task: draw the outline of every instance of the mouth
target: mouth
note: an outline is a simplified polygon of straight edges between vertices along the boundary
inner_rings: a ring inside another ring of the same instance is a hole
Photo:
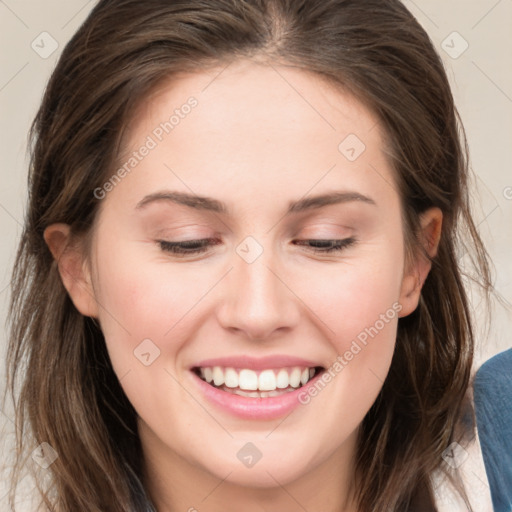
[[[278,397],[297,390],[304,386],[312,379],[326,370],[321,366],[308,367],[304,366],[299,366],[276,368],[269,368],[261,370],[241,368],[216,366],[192,367],[192,372],[205,383],[218,390],[231,394],[249,398],[265,398]]]

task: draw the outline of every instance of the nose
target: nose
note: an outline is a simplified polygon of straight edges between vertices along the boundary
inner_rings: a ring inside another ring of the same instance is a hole
[[[221,303],[217,311],[218,320],[223,327],[230,331],[243,334],[251,340],[265,341],[278,331],[287,332],[297,325],[300,317],[299,300],[293,293],[293,283],[290,283],[290,275],[284,272],[271,251],[265,250],[255,262],[247,263],[235,253],[233,269],[225,278]]]

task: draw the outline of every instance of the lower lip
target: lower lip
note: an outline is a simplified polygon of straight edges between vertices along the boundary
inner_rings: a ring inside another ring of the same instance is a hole
[[[255,397],[245,397],[232,393],[223,391],[209,384],[201,379],[193,372],[191,372],[204,396],[211,402],[223,410],[231,414],[245,419],[262,420],[267,420],[281,417],[288,414],[297,407],[303,404],[299,401],[299,394],[307,394],[307,388],[315,382],[320,375],[317,375],[303,386],[294,391],[284,393],[280,396],[259,398]]]

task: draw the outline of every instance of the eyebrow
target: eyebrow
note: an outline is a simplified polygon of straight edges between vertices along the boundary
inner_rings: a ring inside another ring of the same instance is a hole
[[[174,191],[163,191],[150,194],[146,196],[137,204],[136,209],[141,209],[154,202],[171,202],[190,207],[197,210],[208,211],[221,214],[228,214],[229,210],[225,203],[210,197]],[[330,205],[357,201],[367,204],[376,206],[376,202],[371,198],[354,191],[336,191],[330,193],[304,198],[294,201],[289,202],[286,214],[297,213]]]

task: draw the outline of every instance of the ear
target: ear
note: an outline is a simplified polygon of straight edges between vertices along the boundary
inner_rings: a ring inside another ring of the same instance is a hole
[[[94,317],[98,317],[98,306],[94,296],[94,291],[92,285],[90,269],[82,250],[81,245],[77,239],[72,236],[70,226],[66,224],[59,223],[48,226],[44,232],[44,239],[52,254],[57,263],[60,276],[63,283],[70,297],[78,311],[85,316]]]
[[[420,233],[418,234],[419,240],[424,250],[416,250],[414,259],[405,270],[402,283],[399,302],[403,306],[399,316],[404,317],[413,312],[418,306],[422,288],[425,281],[431,268],[431,260],[436,256],[440,240],[443,215],[441,210],[436,207],[432,207],[424,212],[420,217]]]

